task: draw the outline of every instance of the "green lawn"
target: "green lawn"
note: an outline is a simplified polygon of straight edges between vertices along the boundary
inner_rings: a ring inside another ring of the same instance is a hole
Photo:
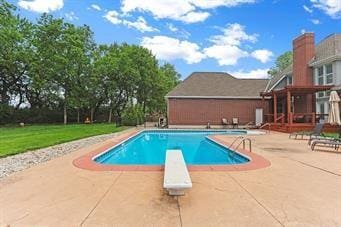
[[[115,124],[73,124],[69,125],[36,125],[21,127],[17,126],[13,127],[4,127],[0,128],[0,158],[3,157],[20,153],[30,150],[41,148],[74,140],[91,136],[116,132],[120,131],[124,129],[123,127],[116,127]]]

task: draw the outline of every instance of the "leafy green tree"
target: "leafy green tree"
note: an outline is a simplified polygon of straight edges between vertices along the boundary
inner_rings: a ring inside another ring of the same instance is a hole
[[[165,96],[171,90],[180,82],[180,79],[181,75],[176,71],[174,66],[168,63],[166,63],[159,68],[158,79],[155,83],[154,89],[152,91],[151,98],[149,104],[150,113],[151,112],[157,112],[163,114],[165,114],[167,108]]]
[[[0,123],[5,119],[11,119],[11,111],[15,109],[10,99],[16,99],[17,110],[23,102],[29,104],[28,113],[37,113],[42,109],[47,110],[59,119],[62,110],[65,125],[67,123],[69,110],[77,110],[77,122],[80,122],[80,111],[90,111],[91,121],[94,121],[95,115],[98,109],[108,111],[108,122],[112,122],[112,115],[120,118],[123,114],[130,119],[129,110],[135,110],[133,116],[138,116],[140,124],[146,113],[164,113],[166,109],[164,96],[178,83],[180,76],[172,65],[166,64],[161,66],[153,54],[147,49],[140,46],[126,44],[96,45],[93,40],[93,34],[88,26],[76,26],[66,22],[60,18],[55,18],[51,15],[44,14],[33,24],[16,14],[16,7],[3,0],[0,0],[0,119]]]
[[[5,105],[9,104],[11,98],[16,96],[19,97],[18,106],[24,101],[24,94],[23,87],[26,82],[27,84],[27,71],[29,70],[31,59],[31,52],[32,48],[30,40],[32,36],[32,24],[25,19],[20,19],[18,15],[14,15],[16,7],[2,0],[0,0],[0,103]]]
[[[70,100],[72,96],[72,90],[79,86],[79,82],[86,73],[87,68],[90,63],[90,57],[94,44],[91,31],[88,26],[77,27],[72,24],[66,23],[61,19],[55,19],[50,15],[44,14],[38,22],[39,31],[38,32],[37,47],[40,51],[39,56],[42,61],[38,64],[46,66],[42,69],[43,73],[51,83],[55,85],[56,89],[55,94],[61,98],[63,107],[64,117],[64,124],[67,124],[67,108],[70,107]]]
[[[132,59],[133,63],[132,67],[134,67],[134,71],[136,76],[135,91],[135,97],[138,104],[142,106],[143,113],[145,114],[153,98],[152,95],[154,89],[158,82],[160,82],[159,78],[158,63],[155,57],[149,50],[145,48],[140,46],[132,45],[130,48],[130,58]]]
[[[270,69],[268,73],[272,76],[273,76],[282,71],[286,68],[292,64],[293,60],[293,55],[292,51],[288,51],[281,55],[276,59],[275,66]]]

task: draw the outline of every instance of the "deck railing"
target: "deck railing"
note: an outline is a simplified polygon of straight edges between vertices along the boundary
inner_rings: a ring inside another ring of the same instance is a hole
[[[288,119],[287,117],[288,115],[281,113],[278,114],[276,119],[275,120],[274,114],[265,114],[265,122],[268,123],[279,123],[283,124],[286,123],[293,124],[298,123],[311,124],[315,125],[317,123],[321,122],[321,120],[327,121],[328,117],[328,114],[316,114],[315,112],[312,112],[308,113],[290,113]]]
[[[284,124],[285,122],[285,116],[287,116],[283,113],[278,113],[277,116],[276,120],[274,114],[265,114],[265,119],[266,121],[264,122],[271,123],[279,123]]]

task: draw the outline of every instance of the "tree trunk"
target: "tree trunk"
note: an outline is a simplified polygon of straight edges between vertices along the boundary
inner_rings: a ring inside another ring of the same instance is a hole
[[[68,124],[67,123],[67,107],[65,102],[64,104],[64,125]]]
[[[77,109],[77,122],[79,125],[80,121],[80,111],[78,107]]]
[[[94,116],[94,111],[95,111],[93,107],[91,107],[90,114],[90,120],[92,124],[93,122],[94,118],[93,120]]]
[[[110,107],[108,121],[108,123],[111,123],[112,121],[112,107]]]

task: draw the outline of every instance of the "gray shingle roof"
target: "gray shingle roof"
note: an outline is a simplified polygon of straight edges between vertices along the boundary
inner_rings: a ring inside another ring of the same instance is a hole
[[[293,69],[293,65],[292,64],[286,68],[282,71],[278,73],[271,78],[267,87],[267,91],[270,91],[273,87],[275,85],[281,81],[286,75],[291,74],[292,74]]]
[[[166,97],[194,97],[192,96],[201,97],[234,97],[253,98],[260,97],[260,92],[264,91],[268,82],[268,79],[238,79],[226,73],[212,72],[194,72],[187,78],[170,92],[168,93]]]
[[[337,55],[341,56],[341,34],[332,34],[323,40],[318,44],[316,45],[315,50],[316,54],[314,59],[310,62],[312,63],[320,61],[336,55]]]

